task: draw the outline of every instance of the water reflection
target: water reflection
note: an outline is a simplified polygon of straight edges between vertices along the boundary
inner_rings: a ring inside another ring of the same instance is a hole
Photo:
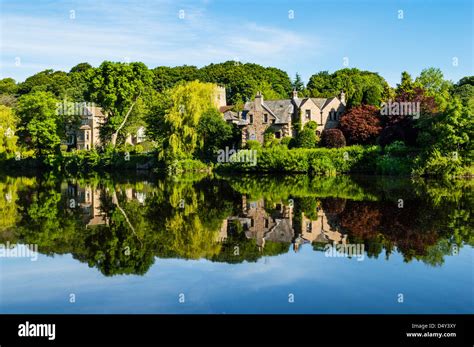
[[[446,182],[400,179],[352,177],[343,176],[331,178],[298,176],[273,177],[269,176],[210,177],[183,176],[175,179],[154,177],[128,179],[124,178],[99,178],[59,180],[31,177],[0,177],[0,243],[37,244],[39,252],[47,255],[68,254],[109,276],[117,274],[145,274],[157,258],[207,259],[212,261],[229,263],[254,262],[263,257],[298,251],[306,244],[316,252],[324,252],[326,245],[362,244],[368,257],[389,260],[394,251],[401,253],[406,263],[416,259],[432,266],[441,266],[446,256],[454,255],[466,244],[473,246],[474,242],[471,212],[474,202],[472,191],[473,182],[468,180]]]

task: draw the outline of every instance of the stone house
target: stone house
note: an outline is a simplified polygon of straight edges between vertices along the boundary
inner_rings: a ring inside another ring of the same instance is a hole
[[[76,107],[67,111],[77,116],[78,123],[73,125],[68,126],[66,139],[62,139],[62,144],[68,146],[68,150],[76,149],[77,150],[90,150],[99,147],[101,144],[100,131],[101,126],[107,121],[107,115],[100,107],[87,103],[82,103]],[[135,132],[126,136],[125,142],[129,144],[136,145],[146,140],[145,127],[141,126]]]
[[[344,92],[341,92],[340,97],[324,98],[299,98],[298,93],[294,91],[291,99],[273,100],[264,101],[263,95],[259,92],[253,101],[246,102],[241,112],[234,112],[227,106],[219,107],[226,121],[237,124],[242,129],[242,146],[244,146],[248,140],[255,140],[263,144],[266,131],[274,133],[275,138],[292,137],[297,135],[298,130],[295,126],[295,122],[301,124],[301,128],[310,121],[315,121],[318,125],[316,132],[320,134],[323,130],[337,127],[339,120],[345,109],[346,105]]]
[[[75,112],[78,117],[79,121],[78,125],[70,126],[67,131],[67,138],[62,141],[62,143],[68,146],[68,150],[74,149],[81,150],[89,150],[95,148],[100,145],[101,141],[99,136],[100,128],[105,122],[107,118],[100,107],[92,106],[87,103],[83,103]]]

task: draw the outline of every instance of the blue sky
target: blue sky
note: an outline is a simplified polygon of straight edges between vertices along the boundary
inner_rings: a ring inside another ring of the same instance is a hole
[[[298,71],[305,81],[314,73],[324,70],[332,72],[344,67],[344,61],[350,67],[379,72],[392,86],[397,83],[403,70],[409,71],[415,77],[424,67],[440,67],[446,78],[456,81],[464,76],[473,74],[473,5],[471,0],[428,1],[416,0],[399,1],[391,0],[342,0],[338,1],[296,0],[202,0],[190,1],[160,0],[0,0],[0,46],[0,78],[12,77],[20,81],[33,74],[48,68],[67,71],[73,66],[86,61],[97,67],[103,60],[124,61],[142,61],[151,68],[161,65],[175,66],[184,64],[200,66],[230,60],[236,60],[281,68],[293,76]],[[180,19],[180,10],[184,10],[184,18]],[[399,19],[399,11],[403,11],[403,19]]]

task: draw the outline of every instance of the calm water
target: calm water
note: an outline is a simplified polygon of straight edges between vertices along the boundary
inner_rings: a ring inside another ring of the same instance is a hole
[[[58,180],[34,177],[16,177],[0,176],[0,313],[473,313],[473,251],[474,239],[472,211],[474,205],[473,180],[447,182],[371,177],[310,178],[303,176],[240,176],[226,177],[186,176],[166,179],[155,176]]]

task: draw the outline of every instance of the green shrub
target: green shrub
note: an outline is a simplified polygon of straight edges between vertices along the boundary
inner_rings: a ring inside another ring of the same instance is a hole
[[[304,129],[310,129],[316,131],[316,130],[318,126],[318,124],[314,121],[310,121],[305,124]]]
[[[308,173],[330,175],[338,173],[358,172],[365,173],[374,173],[376,166],[376,159],[379,154],[380,148],[376,146],[367,147],[357,146],[352,146],[338,149],[315,148],[311,149],[299,148],[289,149],[285,146],[276,146],[276,147],[257,150],[257,156],[256,165],[246,162],[242,163],[238,162],[230,163],[224,166],[224,167],[242,171],[253,172],[283,172]]]
[[[316,137],[315,131],[309,128],[305,127],[298,135],[296,139],[296,146],[300,148],[315,148],[317,144],[318,140],[317,135]]]
[[[255,140],[248,140],[246,143],[246,149],[257,149],[255,150],[261,149],[262,146],[261,146],[260,142],[259,142]]]
[[[285,136],[287,137],[283,137],[280,141],[280,144],[283,145],[288,146],[290,143],[292,139],[293,138],[289,136]]]

